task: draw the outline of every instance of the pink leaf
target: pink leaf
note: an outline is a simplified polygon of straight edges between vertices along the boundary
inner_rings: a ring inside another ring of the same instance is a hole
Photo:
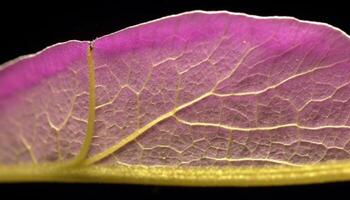
[[[168,167],[169,171],[178,167],[186,169],[195,166],[201,170],[205,167],[239,167],[306,166],[350,159],[350,137],[350,41],[348,36],[339,30],[326,24],[302,21],[286,17],[259,17],[236,13],[195,11],[168,17],[122,30],[90,42],[71,41],[50,47],[35,55],[25,56],[0,66],[0,163],[4,165],[56,163],[78,166],[117,167],[129,166]],[[169,176],[169,180],[177,180]]]

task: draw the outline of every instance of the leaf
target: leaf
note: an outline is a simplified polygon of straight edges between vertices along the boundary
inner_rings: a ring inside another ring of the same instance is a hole
[[[0,182],[44,181],[133,183],[179,185],[282,185],[350,180],[350,123],[349,118],[350,100],[350,39],[345,33],[327,24],[302,21],[287,17],[258,17],[238,13],[194,11],[168,17],[122,30],[91,42],[83,41],[70,41],[52,46],[34,55],[21,57],[0,66]]]

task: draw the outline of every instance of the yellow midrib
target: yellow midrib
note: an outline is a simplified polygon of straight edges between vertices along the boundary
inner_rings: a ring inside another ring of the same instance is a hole
[[[38,182],[47,181],[74,182],[124,183],[161,185],[190,186],[257,186],[288,185],[333,182],[350,180],[350,161],[337,161],[297,167],[283,166],[257,167],[246,167],[242,168],[238,167],[183,167],[131,166],[114,166],[110,167],[93,165],[67,168],[68,167],[58,167],[52,164],[7,166],[0,166],[0,182]]]

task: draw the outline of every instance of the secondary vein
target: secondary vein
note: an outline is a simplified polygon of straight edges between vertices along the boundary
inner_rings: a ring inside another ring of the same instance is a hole
[[[172,116],[179,111],[204,99],[213,94],[211,93],[213,92],[208,92],[191,101],[184,104],[164,114],[147,124],[141,128],[135,131],[134,132],[123,139],[118,143],[111,147],[85,160],[83,164],[88,165],[92,164],[110,155],[130,142],[134,140],[143,133],[145,132],[160,122]]]
[[[95,74],[93,54],[93,49],[91,45],[90,45],[87,52],[88,71],[89,87],[89,106],[88,115],[87,128],[85,138],[79,153],[78,154],[75,158],[73,162],[73,164],[78,165],[82,163],[85,159],[87,156],[92,140],[94,131],[95,119],[95,108],[96,104],[95,99],[96,99],[95,90]]]

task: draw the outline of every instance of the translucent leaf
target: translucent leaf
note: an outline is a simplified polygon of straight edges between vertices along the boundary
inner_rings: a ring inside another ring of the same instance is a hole
[[[168,17],[129,28],[97,39],[91,42],[70,41],[52,46],[34,55],[21,57],[0,66],[0,182],[40,181],[62,181],[136,183],[182,185],[276,185],[350,180],[350,71],[350,40],[346,34],[327,24],[302,21],[287,17],[259,17],[236,13],[195,11]]]

